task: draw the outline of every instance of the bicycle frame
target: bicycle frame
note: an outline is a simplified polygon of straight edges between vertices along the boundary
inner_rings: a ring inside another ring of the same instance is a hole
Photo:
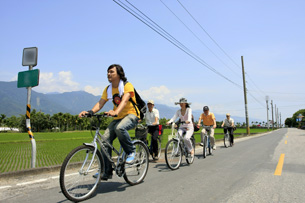
[[[203,125],[202,127],[206,130],[205,134],[203,135],[207,137],[207,138],[208,144],[207,142],[208,145],[206,146],[210,147],[210,135],[212,126],[207,126]]]
[[[183,136],[179,134],[178,129],[176,132],[175,127],[176,124],[174,123],[172,123],[172,135],[176,136],[172,139],[174,139],[177,140],[178,144],[177,146],[181,146],[182,144],[183,151],[186,156],[187,152],[185,144],[183,138]]]
[[[96,156],[96,151],[98,150],[98,146],[97,143],[98,143],[101,149],[101,150],[110,162],[115,170],[117,167],[125,161],[123,155],[124,154],[122,151],[122,146],[120,146],[120,150],[119,151],[104,138],[102,134],[101,136],[100,129],[100,117],[97,116],[98,122],[99,126],[98,124],[95,134],[95,135],[92,142],[90,143],[84,143],[84,145],[88,146],[92,146],[94,147],[94,151],[93,156]],[[117,160],[117,164],[115,164],[115,163],[110,155],[107,151],[105,145],[105,144],[109,147],[110,147],[112,151],[113,151],[117,154],[118,158]],[[93,159],[92,159],[86,172],[87,174],[88,172],[89,168],[90,169],[93,162]],[[88,154],[85,160],[86,161],[88,157]],[[83,165],[81,169],[83,169],[84,165],[83,163]],[[85,163],[87,162],[83,162]]]

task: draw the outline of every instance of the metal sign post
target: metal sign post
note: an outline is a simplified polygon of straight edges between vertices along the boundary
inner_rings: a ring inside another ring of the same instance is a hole
[[[25,87],[27,88],[27,97],[26,118],[26,127],[28,132],[32,147],[32,149],[31,168],[35,168],[36,162],[36,142],[34,138],[34,136],[31,130],[30,117],[31,107],[30,102],[31,104],[31,93],[32,87],[38,86],[39,82],[39,71],[38,69],[34,70],[32,70],[35,65],[36,67],[37,63],[37,53],[38,49],[36,47],[32,47],[30,48],[24,48],[23,52],[22,65],[25,66],[29,66],[29,71],[19,72],[18,75],[18,88]]]

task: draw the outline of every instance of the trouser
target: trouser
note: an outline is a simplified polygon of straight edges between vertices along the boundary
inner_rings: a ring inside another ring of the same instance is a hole
[[[232,143],[234,143],[233,129],[233,127],[228,127],[226,128],[228,129],[224,128],[224,134],[228,133],[226,132],[229,131],[230,138]]]
[[[193,148],[192,146],[191,139],[190,139],[192,136],[194,132],[194,130],[193,126],[191,127],[187,126],[189,127],[182,127],[184,126],[180,127],[178,130],[178,132],[180,135],[184,135],[183,134],[185,131],[186,133],[184,137],[183,136],[184,142],[189,152],[191,152]]]
[[[125,153],[128,154],[134,152],[135,148],[130,138],[128,131],[129,130],[135,127],[138,121],[138,117],[132,114],[129,114],[122,119],[114,120],[110,123],[103,136],[105,137],[106,141],[110,143],[112,146],[114,138],[118,137],[120,143]],[[110,175],[112,175],[112,168],[111,163],[108,159],[104,153],[103,152],[103,156],[105,164],[105,169],[104,173]],[[106,145],[105,146],[107,151],[110,156],[112,155],[112,149]]]
[[[214,146],[215,144],[214,132],[214,128],[212,127],[211,126],[209,133],[208,133],[210,137],[210,140],[211,146]],[[206,133],[206,129],[204,127],[201,132],[201,143],[203,143],[204,134]]]
[[[152,137],[151,136],[151,141],[152,149],[151,153],[154,153],[156,156],[158,153],[158,140],[159,130],[158,125],[154,125],[156,126],[148,126],[148,133],[150,133]]]

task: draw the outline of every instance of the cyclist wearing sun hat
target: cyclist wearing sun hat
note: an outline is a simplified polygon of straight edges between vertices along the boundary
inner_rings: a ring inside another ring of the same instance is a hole
[[[193,156],[194,154],[194,150],[192,146],[191,139],[190,139],[193,134],[194,130],[194,128],[192,120],[192,111],[190,107],[190,105],[185,98],[181,98],[179,101],[174,104],[180,104],[181,109],[179,109],[176,113],[167,123],[167,125],[168,125],[173,122],[178,118],[179,118],[181,122],[184,122],[184,124],[180,125],[179,130],[178,128],[178,132],[181,136],[183,133],[183,132],[187,132],[186,133],[184,137],[184,141],[190,154]]]
[[[152,145],[152,156],[154,160],[158,159],[158,143],[157,139],[159,134],[159,112],[155,107],[154,109],[154,102],[153,100],[149,100],[147,103],[148,109],[144,116],[146,123],[148,127],[148,134],[149,132],[152,136],[152,141],[151,139]]]
[[[216,120],[214,114],[211,112],[209,112],[209,108],[208,106],[204,106],[203,109],[203,113],[200,115],[198,123],[198,127],[200,127],[201,120],[203,124],[203,125],[208,126],[213,126],[210,130],[210,138],[211,146],[212,144],[214,150],[216,150],[215,140],[214,135],[214,130],[216,127]],[[204,146],[203,145],[203,137],[206,132],[206,130],[204,127],[201,132],[201,141],[200,145]]]

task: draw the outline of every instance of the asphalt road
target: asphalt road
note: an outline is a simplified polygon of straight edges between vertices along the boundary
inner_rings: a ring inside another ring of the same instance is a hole
[[[224,148],[221,142],[217,143],[217,149],[212,156],[203,159],[201,147],[196,148],[196,159],[192,165],[187,165],[184,158],[180,168],[174,172],[168,169],[163,158],[156,162],[150,162],[150,167],[147,176],[142,184],[135,186],[130,186],[124,182],[124,179],[115,177],[111,180],[106,182],[101,182],[95,196],[85,202],[102,202],[113,203],[122,202],[126,203],[159,202],[246,202],[304,202],[305,192],[304,188],[305,178],[305,131],[294,129],[282,129],[262,135],[242,138],[236,140],[234,147],[230,148]],[[58,173],[49,173],[32,177],[24,177],[21,179],[10,179],[5,182],[0,184],[0,202],[69,202],[60,191],[58,179]],[[284,158],[280,164],[279,163],[280,157]]]

